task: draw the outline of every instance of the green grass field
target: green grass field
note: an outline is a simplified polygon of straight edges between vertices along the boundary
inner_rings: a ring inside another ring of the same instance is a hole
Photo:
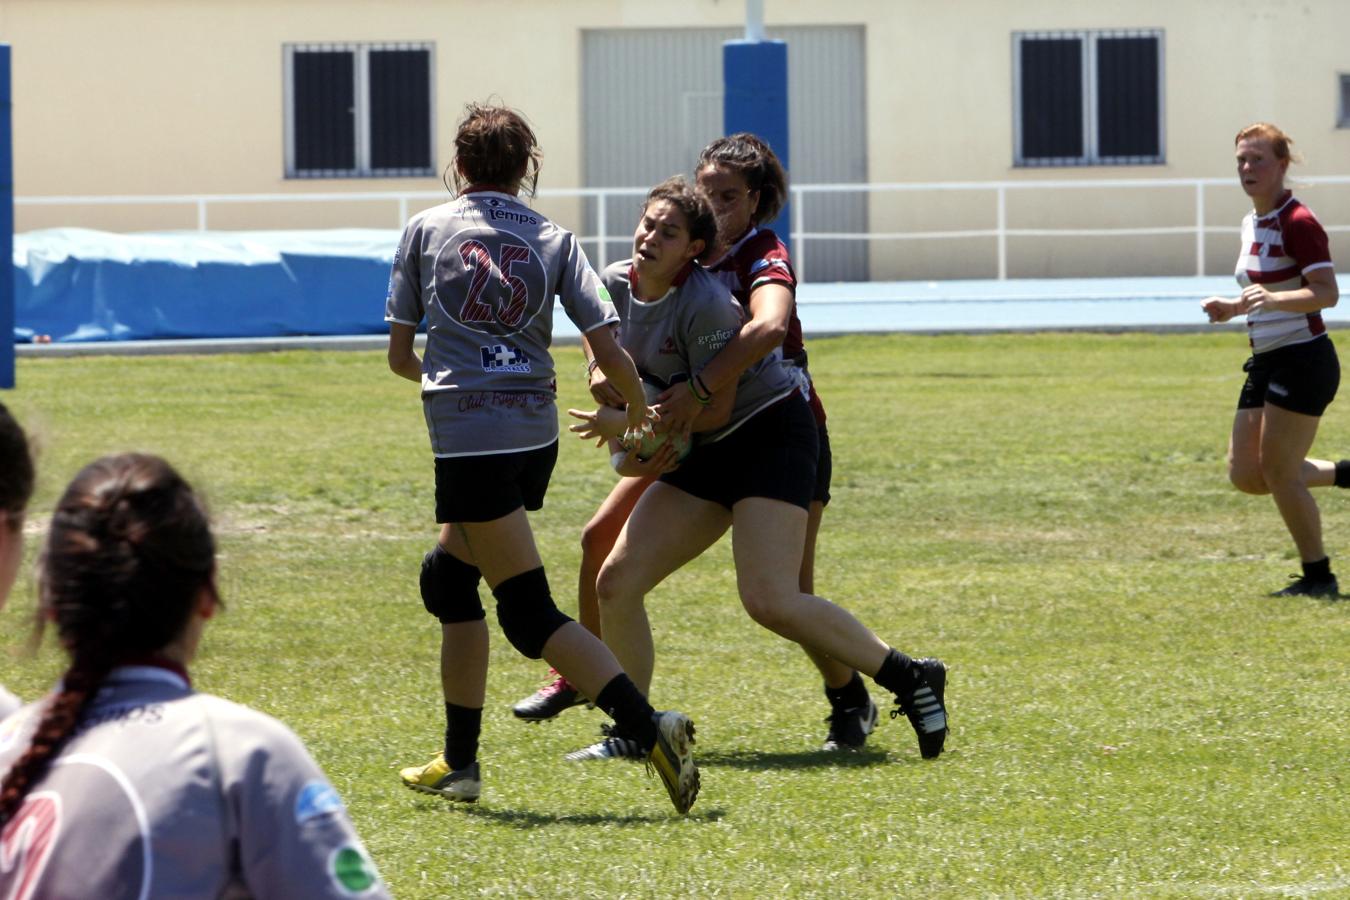
[[[817,586],[903,650],[942,656],[952,667],[947,696],[954,730],[939,762],[920,761],[909,724],[885,719],[863,754],[843,758],[818,752],[827,706],[804,655],[756,626],[738,609],[726,540],[648,598],[659,650],[653,700],[697,719],[704,791],[688,818],[674,816],[659,782],[631,763],[564,764],[560,755],[594,739],[601,715],[581,708],[540,727],[515,723],[508,707],[542,680],[542,667],[518,657],[496,630],[483,744],[484,798],[461,808],[401,788],[395,771],[435,752],[442,725],[437,683],[438,630],[417,597],[417,564],[433,539],[430,456],[415,387],[386,372],[382,353],[291,353],[207,357],[22,359],[9,403],[42,444],[40,486],[30,526],[30,560],[56,492],[83,462],[102,453],[136,448],[166,454],[206,493],[217,522],[227,613],[213,622],[194,672],[197,686],[275,714],[297,730],[338,788],[397,897],[1183,897],[1350,896],[1350,602],[1267,598],[1299,566],[1270,499],[1241,495],[1226,484],[1223,455],[1245,354],[1241,336],[1227,332],[1202,335],[1030,335],[863,337],[812,341],[812,368],[830,414],[836,478],[819,550]],[[559,604],[572,611],[580,527],[613,482],[604,452],[566,438],[546,506],[533,520]],[[34,597],[24,580],[6,610],[0,682],[30,698],[48,688],[60,669],[50,636],[36,658],[23,657]],[[1329,551],[1350,579],[1350,493],[1320,493]],[[1330,408],[1314,453],[1350,456],[1350,400]],[[578,350],[560,347],[561,408],[584,402]]]

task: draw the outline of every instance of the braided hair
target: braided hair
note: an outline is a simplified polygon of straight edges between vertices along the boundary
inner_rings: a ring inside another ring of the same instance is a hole
[[[59,686],[46,705],[29,746],[0,782],[0,824],[7,823],[74,733],[84,713],[111,669],[122,663],[157,653],[178,638],[187,626],[201,590],[213,582],[215,548],[206,511],[185,480],[165,460],[153,455],[129,454],[102,458],[85,467],[69,485],[53,513],[49,534],[39,562],[39,632],[44,621],[54,622],[61,643],[71,660]]]

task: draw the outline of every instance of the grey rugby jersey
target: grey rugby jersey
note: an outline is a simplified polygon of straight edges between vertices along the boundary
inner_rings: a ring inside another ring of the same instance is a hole
[[[339,797],[292,731],[271,717],[213,696],[193,692],[183,677],[166,669],[139,666],[115,669],[45,777],[31,788],[22,807],[0,835],[0,896],[22,898],[144,898],[148,897],[309,898],[388,897],[388,893],[351,824]],[[44,705],[35,702],[8,719],[0,729],[0,772],[7,771],[26,746]]]
[[[385,320],[415,326],[426,319],[428,338],[422,361],[424,406],[434,454],[443,457],[506,452],[544,447],[558,438],[554,365],[550,353],[554,297],[583,334],[616,319],[600,281],[573,235],[506,193],[475,191],[413,216],[405,229],[391,270]]]
[[[630,277],[631,259],[607,266],[602,277],[619,317],[619,341],[644,376],[666,385],[691,373],[696,374],[740,331],[743,310],[728,288],[699,264],[690,264],[665,296],[652,302],[633,298]],[[749,367],[739,378],[734,407],[728,423],[718,431],[697,435],[703,441],[714,441],[728,434],[754,414],[798,388],[798,382],[783,368],[781,347]]]
[[[21,700],[2,686],[0,686],[0,721],[17,710],[23,705]]]

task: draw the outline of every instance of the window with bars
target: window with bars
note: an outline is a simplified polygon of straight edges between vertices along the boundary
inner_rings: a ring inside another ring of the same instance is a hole
[[[1161,30],[1126,31],[1056,32],[1018,32],[1013,34],[1014,100],[1014,165],[1021,166],[1128,165],[1164,163],[1163,102],[1163,34]]]
[[[285,127],[285,175],[289,178],[398,177],[435,175],[434,153],[433,48],[431,44],[398,43],[394,44],[288,44],[284,46]]]

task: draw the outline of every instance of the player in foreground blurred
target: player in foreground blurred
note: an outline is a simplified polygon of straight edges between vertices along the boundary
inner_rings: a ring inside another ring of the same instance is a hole
[[[383,897],[386,892],[335,791],[291,730],[262,713],[192,690],[187,672],[206,624],[218,609],[214,543],[205,512],[187,483],[162,458],[133,454],[100,459],[79,472],[56,505],[39,568],[39,624],[52,623],[71,663],[53,693],[10,717],[0,728],[0,897]]]
[[[1243,292],[1235,300],[1211,296],[1202,305],[1211,322],[1220,323],[1245,314],[1252,354],[1244,366],[1248,376],[1241,390],[1229,444],[1229,478],[1240,491],[1272,496],[1299,553],[1303,572],[1274,596],[1338,596],[1338,584],[1323,544],[1320,513],[1309,487],[1350,487],[1350,460],[1335,462],[1307,458],[1324,411],[1336,395],[1340,379],[1340,363],[1320,312],[1338,302],[1338,288],[1326,233],[1311,211],[1300,203],[1285,186],[1292,140],[1273,124],[1257,123],[1240,130],[1235,139],[1237,173],[1244,192],[1252,199],[1253,209],[1243,220],[1236,275]]]
[[[817,424],[797,379],[776,351],[749,363],[738,379],[713,391],[703,377],[742,331],[741,312],[727,289],[694,261],[718,227],[707,200],[679,177],[659,184],[649,194],[635,234],[632,264],[611,266],[604,275],[620,314],[620,340],[645,376],[693,398],[697,412],[691,422],[698,441],[677,469],[671,438],[653,457],[665,471],[640,497],[602,569],[597,584],[604,638],[640,687],[651,684],[655,651],[643,600],[648,591],[732,530],[738,590],[745,610],[759,624],[827,658],[868,673],[892,694],[916,731],[922,756],[935,759],[941,752],[948,729],[944,702],[945,666],[936,659],[915,660],[888,646],[840,606],[799,589],[798,578],[819,453]],[[603,741],[571,755],[572,759],[638,757],[642,749],[620,724]],[[572,429],[584,437],[618,438],[623,423],[616,413],[601,407]],[[625,474],[636,453],[613,457],[620,474]],[[790,306],[790,294],[773,302]]]
[[[507,639],[526,657],[547,660],[638,741],[644,755],[660,775],[678,812],[687,812],[699,790],[699,775],[692,758],[693,724],[682,712],[656,712],[599,638],[561,612],[554,603],[526,513],[541,508],[559,446],[554,367],[549,351],[555,295],[580,331],[588,336],[597,361],[626,402],[625,429],[631,436],[651,431],[650,412],[632,359],[617,345],[608,325],[616,319],[599,281],[573,236],[518,200],[522,187],[534,192],[540,155],[534,133],[519,113],[502,107],[471,105],[456,135],[453,166],[457,198],[410,219],[392,268],[386,316],[391,328],[388,361],[394,373],[421,384],[425,417],[435,458],[437,545],[424,559],[420,583],[424,606],[442,622],[441,677],[446,719],[444,752],[425,764],[401,771],[406,786],[457,800],[476,801],[482,786],[477,754],[488,662],[488,633],[476,586],[483,577],[497,600],[497,618]],[[425,318],[428,334],[424,360],[414,350],[415,330]]]
[[[27,438],[22,428],[4,405],[0,403],[0,609],[4,606],[17,577],[23,555],[23,528],[27,506],[34,488],[34,466]],[[21,706],[19,699],[0,685],[0,721]]]

